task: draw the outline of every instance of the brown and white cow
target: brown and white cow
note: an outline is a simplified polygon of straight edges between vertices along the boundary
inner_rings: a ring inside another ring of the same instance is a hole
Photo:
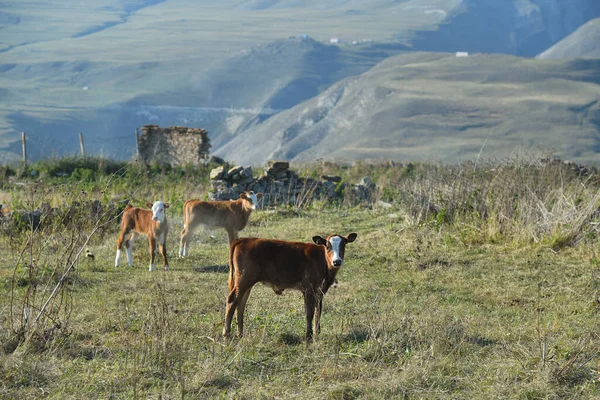
[[[132,243],[135,234],[139,233],[147,236],[149,241],[150,259],[149,271],[154,271],[155,250],[158,244],[165,263],[164,267],[165,271],[169,269],[167,257],[166,242],[168,231],[168,225],[165,211],[170,205],[157,200],[154,204],[150,203],[145,204],[152,210],[149,210],[133,207],[128,203],[123,213],[120,234],[118,239],[115,266],[119,267],[119,261],[123,244],[125,244],[127,258],[129,266],[133,266]],[[125,237],[130,234],[129,239]]]
[[[313,318],[315,335],[319,334],[323,297],[335,280],[336,275],[342,266],[346,244],[355,241],[357,233],[351,233],[345,237],[336,234],[323,238],[319,236],[312,237],[315,244],[256,238],[244,238],[234,241],[230,247],[230,267],[229,286],[230,292],[227,298],[225,320],[223,335],[229,337],[233,314],[237,309],[237,336],[243,336],[243,316],[246,304],[252,288],[256,283],[261,282],[269,286],[278,294],[282,294],[285,289],[296,289],[303,293],[306,315],[306,337],[309,341],[313,335]]]
[[[186,201],[184,205],[184,226],[181,232],[181,236],[179,252],[179,257],[187,257],[189,246],[193,230],[199,225],[204,225],[210,227],[222,227],[227,231],[229,244],[238,238],[238,232],[244,229],[249,219],[250,214],[255,210],[259,199],[263,197],[262,193],[255,194],[252,190],[240,194],[239,200],[231,201],[212,201],[190,200]]]

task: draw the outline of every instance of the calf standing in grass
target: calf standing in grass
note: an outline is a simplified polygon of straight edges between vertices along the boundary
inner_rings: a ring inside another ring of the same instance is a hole
[[[235,201],[212,201],[190,200],[186,201],[184,205],[184,226],[182,231],[179,252],[179,257],[186,257],[188,254],[188,250],[193,230],[200,224],[210,227],[223,227],[227,232],[230,245],[234,240],[238,238],[238,232],[244,229],[253,210],[255,210],[259,199],[263,197],[262,193],[255,194],[252,190],[240,194],[240,198]]]
[[[123,213],[120,234],[118,240],[115,264],[118,268],[123,243],[125,243],[127,258],[129,266],[133,266],[132,243],[135,233],[139,233],[147,235],[149,241],[150,257],[150,262],[149,271],[154,271],[155,252],[157,244],[160,248],[165,264],[164,266],[165,270],[169,269],[167,257],[166,242],[168,231],[168,227],[165,210],[169,207],[169,204],[158,201],[153,204],[147,202],[147,206],[152,210],[148,210],[132,207],[129,203],[126,207]],[[124,239],[130,234],[129,239]]]
[[[323,296],[334,282],[337,273],[342,266],[346,244],[355,241],[357,233],[351,233],[347,236],[331,235],[326,238],[314,235],[313,240],[315,244],[256,238],[244,238],[234,241],[230,247],[230,267],[229,286],[230,292],[227,298],[224,330],[222,335],[229,337],[233,313],[237,310],[237,326],[238,336],[243,336],[243,314],[251,289],[256,283],[261,282],[269,286],[278,294],[282,294],[285,289],[296,289],[303,293],[306,315],[306,340],[313,339],[313,318],[315,335],[320,333],[320,320]]]

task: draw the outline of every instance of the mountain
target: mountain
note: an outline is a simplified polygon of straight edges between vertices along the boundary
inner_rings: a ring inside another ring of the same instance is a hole
[[[417,32],[411,43],[416,50],[441,52],[458,51],[510,54],[529,57],[533,57],[553,45],[591,19],[600,17],[600,2],[593,0],[519,0],[515,1],[499,0],[462,0],[459,7],[432,31],[425,30]]]
[[[188,82],[187,86],[172,92],[166,92],[143,96],[128,102],[129,106],[148,104],[167,104],[178,107],[190,107],[204,110],[202,118],[186,117],[188,123],[211,123],[206,119],[210,113],[217,123],[206,127],[212,132],[211,139],[214,147],[222,145],[234,135],[252,125],[317,95],[339,80],[365,72],[378,62],[390,56],[406,51],[406,47],[399,45],[380,46],[375,44],[352,47],[341,47],[322,43],[307,36],[292,37],[274,41],[245,50],[217,64]]]
[[[278,114],[238,135],[216,151],[217,155],[246,164],[261,164],[270,159],[301,161],[324,159],[350,160],[363,159],[428,160],[454,161],[465,158],[475,158],[481,155],[502,158],[517,149],[553,149],[558,156],[588,162],[596,162],[600,144],[600,60],[545,61],[502,55],[479,55],[461,58],[441,53],[411,53],[388,58],[362,75],[341,81],[313,99]]]
[[[589,21],[574,32],[553,46],[537,56],[541,59],[586,58],[600,58],[600,17]]]
[[[23,1],[0,3],[0,160],[4,160],[2,151],[20,154],[20,133],[26,131],[29,139],[28,150],[31,158],[58,156],[78,152],[77,133],[84,132],[87,154],[102,154],[117,158],[130,158],[135,150],[133,130],[143,124],[186,125],[208,129],[215,150],[225,146],[229,140],[322,93],[340,80],[363,73],[386,58],[409,51],[432,50],[453,53],[457,51],[535,55],[559,41],[589,19],[600,16],[600,3],[595,0],[224,0],[102,0],[95,2],[75,2],[71,0]]]

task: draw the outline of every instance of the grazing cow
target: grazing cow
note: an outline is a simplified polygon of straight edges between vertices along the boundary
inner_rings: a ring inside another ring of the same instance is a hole
[[[253,210],[255,210],[259,199],[263,197],[262,193],[255,194],[253,191],[246,191],[235,201],[212,201],[190,200],[186,201],[184,205],[184,226],[182,231],[179,252],[179,257],[186,257],[188,254],[188,250],[193,230],[200,224],[212,227],[223,227],[227,232],[230,245],[234,240],[238,238],[238,232],[244,229]]]
[[[256,238],[244,238],[234,241],[230,247],[230,267],[229,286],[230,292],[227,298],[224,330],[223,335],[229,338],[231,321],[234,313],[237,308],[237,336],[243,336],[243,314],[251,289],[257,282],[261,282],[272,288],[276,294],[282,294],[285,289],[296,289],[303,293],[306,315],[306,337],[309,341],[313,335],[313,317],[315,334],[318,335],[320,331],[320,320],[323,296],[334,282],[337,273],[342,266],[346,244],[355,241],[357,233],[351,233],[347,236],[331,235],[325,239],[317,235],[312,238],[315,244]]]
[[[123,243],[125,243],[127,258],[129,266],[133,266],[132,247],[132,243],[135,233],[145,234],[148,237],[150,250],[150,262],[149,271],[154,271],[155,250],[158,243],[165,263],[164,267],[165,271],[169,269],[167,257],[166,242],[168,231],[168,227],[165,210],[169,207],[168,203],[157,201],[153,204],[147,202],[147,206],[152,210],[148,210],[132,207],[129,203],[126,207],[123,213],[120,234],[118,240],[115,264],[118,268]],[[131,233],[131,236],[127,239],[124,238]]]

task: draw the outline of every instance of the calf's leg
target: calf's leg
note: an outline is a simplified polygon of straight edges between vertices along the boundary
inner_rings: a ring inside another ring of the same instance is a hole
[[[230,244],[235,240],[238,238],[238,233],[235,229],[226,227],[228,228],[224,228],[226,229],[228,236],[229,244]]]
[[[251,291],[249,288],[244,294],[240,296],[238,301],[236,319],[237,317],[237,329],[238,337],[243,337],[243,325],[244,313],[247,301]]]
[[[125,241],[125,237],[126,233],[122,228],[121,230],[118,239],[116,254],[115,261],[115,267],[118,267],[120,262],[121,248],[122,250],[123,242]]]
[[[134,233],[132,233],[130,237],[125,241],[126,253],[129,267],[130,266],[131,268],[133,266],[133,262],[132,247],[134,237]]]
[[[184,227],[181,232],[180,238],[179,257],[185,257],[189,254],[188,253],[189,236],[191,236],[191,232],[187,225],[184,225]]]
[[[169,270],[169,268],[167,256],[166,244],[167,243],[159,245],[159,246],[164,262],[164,268],[165,270]]]
[[[227,298],[226,304],[225,319],[225,324],[223,330],[223,336],[229,339],[230,335],[230,331],[232,318],[235,311],[238,303],[237,288],[234,287],[231,291]]]
[[[184,226],[181,232],[180,239],[179,257],[187,257],[188,255],[189,246],[192,236],[194,229],[199,225],[199,221],[197,217],[196,218],[192,215],[190,215],[188,220],[184,222]]]
[[[304,296],[306,319],[306,340],[309,341],[313,338],[313,320],[315,312],[316,300],[315,296],[311,293],[305,291]]]
[[[149,244],[150,250],[149,248],[150,256],[150,260],[149,271],[151,271],[151,272],[155,270],[154,263],[155,259],[156,239],[150,235],[149,238]]]
[[[322,308],[322,297],[319,297],[316,302],[315,310],[314,323],[315,336],[319,337],[318,336],[320,333],[320,323]]]

